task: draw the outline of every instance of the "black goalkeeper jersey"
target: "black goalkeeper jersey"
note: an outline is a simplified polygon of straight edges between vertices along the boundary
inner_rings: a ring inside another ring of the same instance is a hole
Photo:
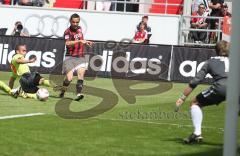
[[[210,74],[213,78],[214,82],[213,83],[213,87],[218,93],[222,95],[226,95],[226,82],[229,70],[229,59],[228,57],[220,56],[215,56],[217,57],[213,57],[206,61],[202,68],[201,69],[197,74],[195,78],[194,78],[190,81],[189,85],[191,88],[195,88],[198,84],[200,84],[202,80],[206,77],[207,74]]]

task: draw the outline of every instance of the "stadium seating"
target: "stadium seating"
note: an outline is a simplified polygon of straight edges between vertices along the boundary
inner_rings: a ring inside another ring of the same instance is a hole
[[[4,0],[4,4],[10,5],[11,4],[11,0]]]
[[[181,14],[183,7],[181,6],[170,6],[172,5],[167,6],[163,5],[159,5],[153,4],[149,11],[149,12],[154,13],[160,13],[164,14],[165,12],[165,7],[167,10],[167,12],[165,13],[170,14]],[[167,0],[167,3],[170,4],[179,4],[179,5],[183,4],[183,0]],[[166,0],[154,0],[154,3],[166,3]]]
[[[83,0],[66,0],[68,1],[64,0],[56,0],[56,4],[55,2],[54,7],[63,8],[69,8],[82,9],[84,4]]]

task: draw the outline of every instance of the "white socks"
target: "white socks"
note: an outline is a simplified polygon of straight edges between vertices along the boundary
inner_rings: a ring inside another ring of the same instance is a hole
[[[190,109],[192,120],[194,128],[194,134],[197,135],[201,135],[201,123],[202,125],[203,116],[201,108],[197,105],[192,105]]]

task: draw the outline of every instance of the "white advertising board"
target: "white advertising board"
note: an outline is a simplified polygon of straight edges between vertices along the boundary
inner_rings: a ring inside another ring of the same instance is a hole
[[[53,35],[58,36],[62,36],[64,31],[69,25],[69,19],[70,15],[74,13],[78,13],[81,17],[81,25],[83,29],[84,33],[85,39],[98,40],[104,41],[109,40],[121,41],[121,40],[126,38],[131,39],[133,38],[136,30],[136,26],[141,20],[142,15],[133,14],[129,14],[105,12],[92,12],[73,9],[46,9],[42,8],[20,7],[12,7],[0,6],[0,28],[8,28],[7,35],[10,35],[14,27],[14,23],[17,21],[21,21],[23,24],[29,31],[31,35],[38,35],[51,36]],[[179,16],[155,15],[149,15],[149,20],[148,24],[152,29],[152,36],[149,43],[158,44],[163,44],[178,45]]]

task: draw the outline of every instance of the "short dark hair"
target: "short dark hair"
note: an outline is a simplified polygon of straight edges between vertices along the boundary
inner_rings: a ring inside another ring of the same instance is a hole
[[[198,7],[203,6],[204,6],[205,9],[205,5],[202,3],[201,2],[198,6]]]
[[[70,21],[74,18],[79,18],[81,17],[77,14],[75,13],[71,15],[70,20]]]
[[[16,20],[15,25],[22,24],[21,21],[17,21]]]
[[[217,42],[215,49],[218,56],[228,56],[229,54],[230,44],[226,41],[222,40],[222,41]]]
[[[145,18],[148,19],[148,16],[146,15],[141,18]]]
[[[224,3],[223,6],[223,8],[228,8],[228,7],[227,3]]]
[[[16,44],[15,51],[18,51],[19,50],[21,46],[26,46],[26,44],[18,44],[17,46]]]

